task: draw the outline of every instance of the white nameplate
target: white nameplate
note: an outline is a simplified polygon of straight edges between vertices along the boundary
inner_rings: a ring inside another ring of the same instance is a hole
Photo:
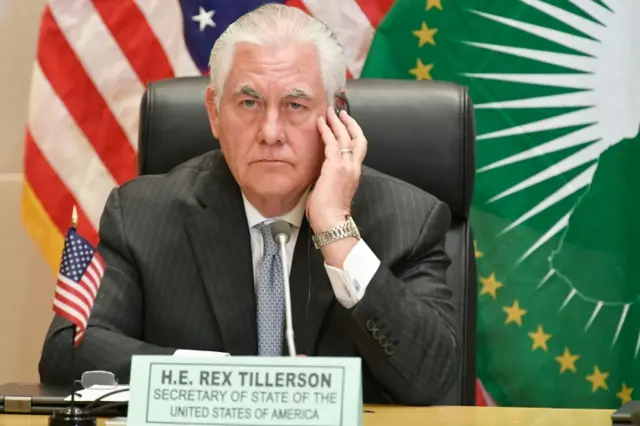
[[[361,362],[360,358],[268,357],[217,357],[211,358],[168,356],[149,356],[137,355],[132,358],[132,369],[130,385],[130,399],[127,418],[128,424],[139,426],[156,425],[271,425],[362,426],[362,391]]]

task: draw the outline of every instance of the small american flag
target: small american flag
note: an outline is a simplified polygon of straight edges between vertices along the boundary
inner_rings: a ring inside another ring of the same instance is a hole
[[[53,304],[53,309],[55,313],[71,322],[76,326],[74,336],[74,344],[76,347],[84,336],[88,321],[104,272],[104,261],[96,250],[88,241],[78,234],[75,227],[71,227],[67,232],[57,282]]]

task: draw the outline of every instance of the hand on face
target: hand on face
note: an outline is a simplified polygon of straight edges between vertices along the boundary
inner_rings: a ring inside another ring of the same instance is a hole
[[[327,119],[323,116],[318,118],[317,126],[325,146],[325,157],[319,177],[307,199],[307,217],[315,233],[321,232],[344,223],[346,216],[350,214],[351,203],[358,186],[362,163],[366,155],[367,141],[360,127],[354,119],[348,115],[346,111],[341,111],[338,117],[332,107],[328,107]]]

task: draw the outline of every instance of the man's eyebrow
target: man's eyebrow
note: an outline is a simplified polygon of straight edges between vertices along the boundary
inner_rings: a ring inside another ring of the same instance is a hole
[[[245,85],[243,85],[234,91],[234,95],[241,94],[243,94],[251,97],[257,99],[264,99],[264,97],[255,89],[249,86]]]
[[[313,99],[313,96],[309,94],[309,93],[302,89],[296,88],[284,92],[283,97],[284,98],[298,98],[309,99],[309,100]]]

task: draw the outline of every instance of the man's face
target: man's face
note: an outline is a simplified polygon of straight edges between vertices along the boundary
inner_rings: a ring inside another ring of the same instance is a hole
[[[235,56],[224,89],[219,111],[215,110],[215,93],[209,88],[207,95],[207,107],[213,135],[220,141],[222,151],[236,180],[246,194],[257,198],[299,196],[318,176],[324,157],[324,146],[317,128],[317,120],[320,115],[326,116],[328,106],[323,88],[317,54],[311,45],[291,44],[287,47],[277,49],[246,44],[237,45]]]

